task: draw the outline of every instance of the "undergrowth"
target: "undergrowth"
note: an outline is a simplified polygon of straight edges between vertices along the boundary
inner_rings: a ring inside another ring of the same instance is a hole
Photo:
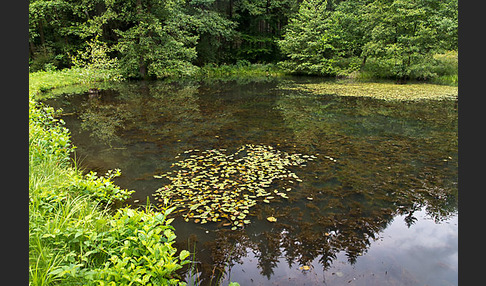
[[[63,126],[64,122],[57,118],[56,111],[52,108],[39,103],[36,99],[40,93],[54,88],[83,82],[82,73],[77,69],[58,71],[40,72],[29,74],[29,285],[185,285],[175,272],[188,262],[189,251],[183,250],[178,254],[173,246],[176,236],[171,225],[172,219],[166,218],[174,209],[166,207],[159,212],[152,210],[149,205],[145,210],[136,210],[125,207],[116,209],[114,215],[111,207],[125,201],[133,191],[122,189],[113,183],[113,178],[121,174],[119,170],[110,171],[104,176],[99,176],[93,172],[83,175],[81,171],[70,159],[70,155],[75,149],[70,139],[69,130]]]
[[[275,76],[279,76],[283,75],[283,71],[275,65],[271,64],[251,64],[250,62],[242,60],[244,61],[239,61],[235,64],[231,65],[226,64],[220,65],[208,64],[203,66],[199,68],[195,76],[197,78],[214,78],[237,77],[239,78],[244,77]]]

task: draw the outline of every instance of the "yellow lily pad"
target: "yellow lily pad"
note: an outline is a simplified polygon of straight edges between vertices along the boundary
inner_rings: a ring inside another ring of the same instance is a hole
[[[276,222],[277,220],[275,217],[271,216],[266,218],[268,219],[267,220],[270,222]]]

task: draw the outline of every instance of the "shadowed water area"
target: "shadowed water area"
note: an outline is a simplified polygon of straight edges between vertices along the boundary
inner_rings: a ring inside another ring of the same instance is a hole
[[[194,252],[193,263],[179,272],[190,285],[211,285],[233,281],[248,285],[457,285],[457,200],[458,196],[457,115],[457,100],[387,101],[371,98],[312,93],[295,87],[300,83],[322,83],[321,79],[303,78],[265,78],[245,81],[187,82],[130,82],[104,86],[98,95],[76,92],[76,88],[56,90],[63,95],[47,101],[49,105],[63,109],[63,118],[71,132],[80,167],[103,174],[109,169],[120,168],[123,175],[114,181],[122,187],[135,190],[130,205],[145,204],[148,196],[155,206],[163,202],[160,193],[168,190],[172,201],[179,204],[179,211],[172,225],[176,228],[177,248]],[[284,164],[285,159],[296,164]]]

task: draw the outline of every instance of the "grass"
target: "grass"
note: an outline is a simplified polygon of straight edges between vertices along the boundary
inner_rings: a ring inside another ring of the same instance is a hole
[[[75,68],[67,69],[51,71],[42,71],[34,72],[29,74],[29,96],[38,99],[42,97],[44,92],[57,88],[74,85],[83,85],[88,90],[90,86],[97,86],[101,82],[107,79],[107,74],[112,74],[112,72],[104,70],[98,70],[94,71],[89,69]]]
[[[186,263],[187,251],[181,251],[180,255],[176,255],[176,249],[172,247],[175,235],[168,219],[169,209],[162,213],[149,210],[117,209],[115,215],[109,207],[114,202],[121,202],[129,196],[130,192],[121,189],[112,183],[113,174],[100,177],[92,173],[85,176],[70,159],[70,154],[74,151],[69,132],[63,125],[62,120],[57,119],[56,111],[37,102],[43,91],[85,82],[85,72],[79,69],[30,73],[29,78],[29,285],[124,285],[131,281],[133,285],[185,285],[179,280],[175,271]],[[157,258],[149,254],[154,251],[160,254]]]
[[[276,65],[270,64],[251,64],[246,61],[241,61],[236,64],[232,65],[228,65],[224,64],[219,66],[212,64],[208,64],[198,69],[198,70],[195,76],[197,78],[213,78],[240,77],[255,77],[278,76],[283,75],[283,73]]]
[[[70,85],[81,83],[84,81],[81,75],[81,71],[78,69],[66,69],[59,71],[40,71],[29,74],[29,94],[34,95],[38,95],[42,92],[58,87]]]

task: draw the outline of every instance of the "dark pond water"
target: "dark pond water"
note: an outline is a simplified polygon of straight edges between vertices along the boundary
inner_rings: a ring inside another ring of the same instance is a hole
[[[457,204],[458,189],[457,124],[457,101],[388,102],[369,98],[343,97],[328,95],[314,95],[286,88],[300,82],[318,82],[319,79],[297,78],[279,78],[205,83],[197,82],[149,82],[123,83],[105,87],[97,97],[70,91],[47,103],[64,109],[64,119],[77,148],[77,159],[83,168],[103,173],[109,169],[120,168],[123,175],[115,180],[122,187],[135,190],[131,204],[145,204],[147,197],[154,203],[153,193],[168,182],[153,177],[173,170],[170,165],[180,160],[175,157],[187,150],[219,150],[228,155],[247,144],[266,146],[291,154],[316,155],[316,159],[299,166],[288,167],[302,180],[294,183],[286,198],[276,199],[268,203],[258,202],[248,213],[249,224],[234,231],[215,222],[200,224],[178,218],[173,222],[178,238],[176,248],[195,252],[194,264],[180,273],[190,285],[228,284],[231,280],[248,285],[457,285],[457,243],[458,239]],[[276,217],[276,222],[266,221],[269,216]]]

